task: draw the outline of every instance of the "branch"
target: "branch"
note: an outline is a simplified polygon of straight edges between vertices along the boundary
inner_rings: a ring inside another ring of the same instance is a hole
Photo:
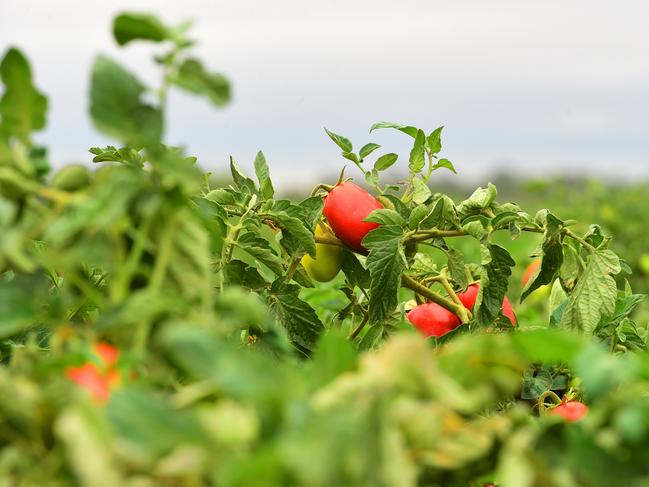
[[[472,316],[470,311],[462,305],[456,303],[452,300],[444,297],[424,286],[411,277],[405,274],[402,274],[401,281],[402,286],[412,290],[431,301],[443,307],[452,312],[459,317],[462,323],[467,323],[471,320]]]

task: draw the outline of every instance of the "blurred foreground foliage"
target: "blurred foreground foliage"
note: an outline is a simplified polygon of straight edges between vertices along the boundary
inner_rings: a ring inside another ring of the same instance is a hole
[[[383,154],[369,170],[365,160],[381,146],[368,142],[356,154],[348,138],[326,131],[381,197],[383,206],[369,217],[380,225],[366,237],[367,254],[344,251],[342,274],[331,284],[315,285],[299,263],[303,255],[316,255],[315,227],[322,214],[322,197],[316,194],[297,202],[276,198],[263,152],[253,162],[258,183],[244,175],[231,159],[232,185],[213,188],[193,157],[163,143],[167,90],[177,88],[202,96],[219,108],[231,98],[227,77],[211,71],[192,55],[187,23],[169,27],[151,15],[125,13],[115,19],[113,32],[118,45],[145,40],[164,50],[153,58],[162,72],[161,86],[151,90],[115,61],[100,55],[93,67],[89,109],[96,128],[125,145],[90,148],[97,170],[71,165],[50,176],[46,149],[34,142],[33,134],[45,126],[47,99],[33,84],[29,62],[18,49],[9,49],[0,65],[4,88],[0,108],[0,486],[172,486],[326,486],[503,485],[507,486],[646,485],[649,474],[649,362],[644,324],[631,318],[644,295],[634,294],[626,278],[633,269],[609,247],[609,236],[597,225],[573,231],[572,214],[543,210],[531,216],[514,203],[497,203],[495,185],[479,188],[461,203],[429,189],[428,180],[437,169],[456,170],[450,160],[439,157],[442,127],[427,135],[414,127],[379,121],[372,129],[396,129],[414,139],[405,186],[381,185],[379,173],[397,162],[397,154]],[[406,323],[404,300],[433,299],[462,314],[463,325],[439,340],[425,340]],[[523,306],[517,328],[501,324],[501,307],[513,271],[517,279],[529,254],[541,259],[540,270],[513,296],[531,296],[543,286],[552,286],[541,314]],[[589,414],[573,424],[550,412],[559,395],[588,403]],[[628,225],[603,217],[609,228],[622,234],[617,252],[632,249],[632,267],[642,269]],[[452,299],[473,280],[482,287],[473,314]]]

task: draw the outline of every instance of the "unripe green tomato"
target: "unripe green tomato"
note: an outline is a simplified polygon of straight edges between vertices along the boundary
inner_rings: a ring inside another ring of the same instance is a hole
[[[301,262],[310,277],[315,280],[321,282],[327,282],[332,280],[337,275],[341,268],[342,262],[342,248],[335,245],[316,243],[316,255],[315,259],[308,254],[303,257]],[[317,225],[315,232],[315,236],[322,236],[327,234],[321,227],[321,225]]]
[[[90,172],[86,166],[78,164],[71,164],[60,169],[54,176],[52,180],[52,186],[59,189],[67,191],[76,191],[82,189],[90,184]]]

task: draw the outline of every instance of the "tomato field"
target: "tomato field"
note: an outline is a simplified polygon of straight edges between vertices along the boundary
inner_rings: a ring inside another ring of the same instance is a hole
[[[96,130],[116,141],[114,146],[89,148],[89,162],[51,170],[46,148],[35,143],[33,134],[46,127],[47,87],[35,86],[30,54],[13,47],[4,52],[0,67],[0,475],[1,486],[516,486],[646,486],[649,481],[649,353],[647,347],[649,252],[645,235],[649,197],[646,184],[610,186],[592,180],[519,182],[502,188],[490,183],[473,190],[440,187],[435,176],[455,169],[451,147],[443,146],[443,129],[380,121],[371,126],[367,140],[352,141],[329,126],[322,135],[332,140],[332,159],[339,158],[339,176],[290,198],[279,197],[272,183],[272,166],[259,151],[250,175],[231,157],[229,182],[221,184],[182,148],[164,144],[169,90],[187,91],[220,108],[230,101],[230,82],[195,58],[189,25],[169,26],[149,14],[122,13],[113,20],[114,40],[125,49],[136,43],[155,45],[161,83],[149,87],[116,60],[100,55],[92,65],[88,107]],[[385,131],[399,131],[412,147],[408,154],[387,153],[378,143]],[[384,172],[399,165],[408,173],[402,182],[388,179]]]

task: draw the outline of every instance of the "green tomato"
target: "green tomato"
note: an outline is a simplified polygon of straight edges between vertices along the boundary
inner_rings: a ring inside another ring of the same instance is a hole
[[[315,259],[307,254],[302,258],[301,262],[310,277],[315,280],[321,282],[327,282],[332,280],[339,273],[342,263],[342,248],[335,245],[324,244],[316,243],[316,255]],[[326,233],[319,224],[316,228],[315,235],[318,236],[326,235]]]

